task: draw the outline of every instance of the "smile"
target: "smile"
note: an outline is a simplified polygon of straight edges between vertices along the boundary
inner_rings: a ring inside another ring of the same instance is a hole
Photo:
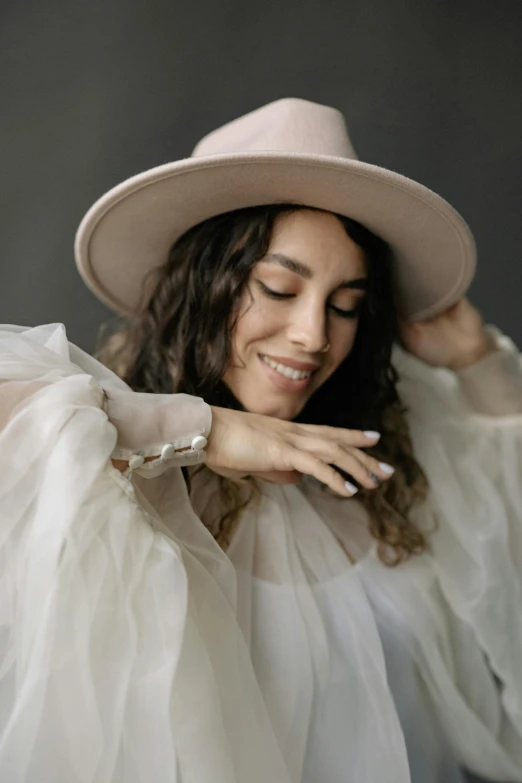
[[[312,381],[315,370],[298,370],[294,367],[289,367],[261,353],[257,355],[259,362],[271,384],[281,392],[300,393],[309,387]]]
[[[300,371],[277,362],[264,355],[260,355],[261,360],[278,373],[286,378],[294,380],[302,380],[310,378],[312,375],[312,371]]]

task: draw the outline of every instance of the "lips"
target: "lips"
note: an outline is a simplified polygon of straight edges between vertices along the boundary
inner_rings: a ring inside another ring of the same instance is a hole
[[[275,388],[284,391],[294,393],[304,391],[310,384],[314,374],[309,370],[300,370],[292,368],[288,365],[286,369],[288,374],[281,372],[283,365],[271,360],[271,358],[258,355],[259,362],[265,374]],[[291,376],[292,373],[307,373],[305,377],[296,378]],[[271,361],[271,364],[277,364],[278,370],[268,364],[267,360]],[[305,363],[298,363],[302,365]]]
[[[265,356],[274,362],[293,369],[304,372],[314,372],[318,370],[320,365],[311,363],[300,362],[290,358],[272,355],[270,354],[261,354],[261,356]]]
[[[302,380],[310,378],[312,374],[310,371],[301,371],[278,363],[266,356],[260,357],[262,361],[283,376],[295,380]]]

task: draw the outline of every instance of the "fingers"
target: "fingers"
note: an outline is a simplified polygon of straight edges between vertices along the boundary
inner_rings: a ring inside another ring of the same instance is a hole
[[[334,465],[350,475],[360,484],[366,488],[373,489],[380,485],[384,481],[390,478],[395,469],[352,447],[344,448],[338,444],[318,438],[298,436],[293,436],[292,443],[299,449],[312,453],[328,464]]]
[[[296,426],[295,434],[308,435],[322,439],[337,444],[350,447],[367,448],[376,444],[380,438],[380,433],[373,431],[368,431],[356,430],[317,425],[306,425],[300,424]]]
[[[339,470],[353,478],[359,485],[369,489],[374,488],[392,475],[393,469],[360,450],[378,443],[379,433],[312,425],[304,425],[249,413],[216,408],[213,424],[213,434],[207,449],[207,466],[215,472],[234,479],[250,475],[279,483],[296,483],[302,474],[309,474],[343,496],[352,496],[358,488],[346,483]]]
[[[290,459],[296,470],[303,474],[310,475],[339,494],[345,497],[351,497],[354,493],[354,487],[344,480],[340,474],[332,467],[310,452],[302,451],[295,447],[290,456]]]
[[[372,489],[378,486],[384,481],[390,479],[395,471],[391,465],[380,461],[358,449],[344,449],[340,447],[341,453],[334,463],[343,470],[349,473],[363,486],[369,489]],[[354,471],[345,469],[344,464],[348,464],[348,460],[353,460],[354,464]]]

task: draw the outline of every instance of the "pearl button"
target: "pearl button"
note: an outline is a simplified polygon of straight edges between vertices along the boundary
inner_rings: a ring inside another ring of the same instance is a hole
[[[165,444],[162,449],[161,452],[161,457],[165,460],[169,460],[173,458],[176,452],[176,450],[173,444]]]
[[[131,470],[135,470],[143,465],[145,461],[144,457],[141,455],[135,454],[130,457],[128,465]]]
[[[199,451],[203,449],[207,446],[207,439],[202,435],[198,435],[193,438],[191,444],[191,448],[194,450]]]

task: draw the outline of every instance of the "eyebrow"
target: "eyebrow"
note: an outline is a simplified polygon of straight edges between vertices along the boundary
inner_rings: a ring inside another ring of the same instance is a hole
[[[263,261],[270,262],[274,262],[294,273],[308,280],[312,278],[314,274],[313,270],[308,266],[302,262],[280,253],[269,253],[264,257]],[[356,289],[365,291],[368,287],[368,281],[366,277],[363,277],[344,281],[336,288],[341,289]]]

